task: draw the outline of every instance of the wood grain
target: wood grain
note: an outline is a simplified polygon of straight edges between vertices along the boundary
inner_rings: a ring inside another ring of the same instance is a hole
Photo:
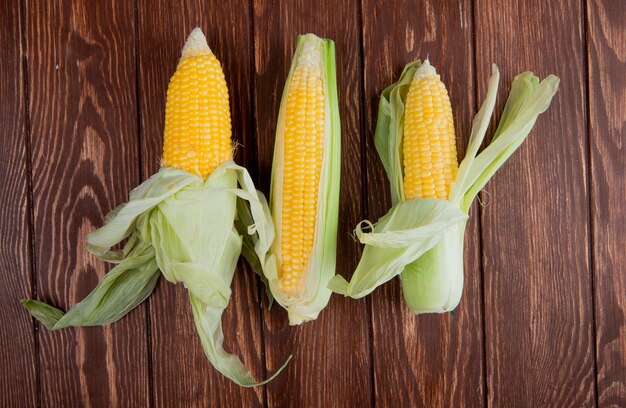
[[[359,5],[355,2],[317,1],[276,2],[256,0],[253,4],[254,14],[256,139],[262,188],[268,194],[277,117],[284,85],[295,48],[297,34],[311,33],[335,40],[340,111],[342,123],[342,165],[339,219],[337,272],[346,276],[350,274],[358,261],[359,247],[348,235],[362,218],[361,189],[361,105],[362,95],[360,45]],[[277,304],[265,316],[265,336],[267,368],[271,373],[292,353],[294,357],[282,375],[267,386],[267,401],[269,406],[324,406],[331,407],[348,405],[365,406],[370,403],[372,386],[370,372],[368,318],[365,300],[357,301],[335,296],[317,320],[295,327],[289,327],[286,314]]]
[[[462,301],[453,314],[415,316],[405,306],[399,281],[395,279],[375,291],[372,296],[374,374],[376,385],[376,404],[383,406],[480,406],[484,403],[481,292],[480,245],[477,212],[475,208],[471,212],[466,234],[465,261],[465,287]],[[367,132],[368,218],[374,221],[387,212],[391,206],[388,182],[374,146],[373,140],[380,91],[398,79],[404,65],[412,60],[429,58],[448,87],[454,114],[459,157],[463,157],[475,108],[471,91],[473,82],[472,27],[472,11],[470,2],[460,2],[454,6],[434,1],[404,3],[399,7],[389,7],[386,3],[363,1],[363,38],[365,54],[365,82],[368,125]]]
[[[31,235],[29,227],[30,218],[28,197],[29,189],[26,96],[26,86],[23,74],[22,22],[19,4],[15,2],[3,2],[0,6],[0,39],[0,59],[3,63],[0,73],[0,92],[5,103],[0,103],[0,127],[2,134],[0,142],[0,269],[3,278],[0,287],[0,370],[0,406],[26,407],[35,405],[37,401],[36,366],[36,352],[32,320],[18,301],[32,296],[31,256],[30,245]]]
[[[476,40],[477,75],[486,79],[492,62],[500,65],[501,75],[497,112],[501,110],[514,75],[525,70],[532,70],[542,78],[553,72],[561,78],[559,90],[548,111],[540,117],[528,139],[485,188],[489,195],[489,203],[482,211],[484,270],[488,403],[494,406],[520,407],[535,406],[592,406],[594,402],[594,377],[593,334],[589,248],[586,118],[585,111],[585,66],[581,4],[577,1],[565,1],[557,8],[549,4],[506,0],[495,6],[489,1],[477,1],[475,13]],[[485,96],[487,81],[480,80],[477,87],[480,100]]]
[[[166,91],[170,76],[175,72],[182,47],[188,34],[197,26],[202,28],[214,53],[223,66],[230,94],[234,141],[244,145],[238,150],[237,161],[246,165],[245,159],[253,160],[253,155],[243,155],[251,141],[251,52],[249,8],[234,1],[187,1],[173,5],[169,0],[155,1],[140,0],[138,4],[139,24],[139,47],[142,154],[144,179],[158,170],[161,155]],[[182,285],[174,286],[163,280],[150,302],[154,404],[157,406],[260,406],[263,402],[262,388],[241,388],[223,376],[210,365],[203,352],[194,324],[187,292]],[[225,348],[240,357],[256,378],[261,380],[265,375],[262,355],[260,313],[256,278],[250,269],[240,266],[236,272],[230,304],[223,317]]]
[[[66,309],[87,295],[110,267],[84,251],[84,235],[102,225],[106,213],[127,200],[128,193],[139,180],[136,119],[133,5],[125,1],[92,2],[88,1],[39,2],[25,1],[30,116],[32,143],[35,265],[39,298]],[[55,332],[40,329],[41,399],[46,406],[142,406],[147,404],[147,362],[145,318],[141,307],[116,324],[105,327],[63,330]]]
[[[626,406],[626,235],[624,125],[626,121],[625,2],[609,0],[566,0],[559,5],[521,0],[459,2],[442,5],[436,0],[387,2],[368,0],[331,1],[215,0],[56,1],[18,0],[0,3],[0,296],[0,406],[398,406],[576,406]],[[560,91],[523,146],[486,186],[483,203],[472,208],[466,236],[464,297],[455,314],[412,316],[404,306],[399,283],[394,280],[359,302],[334,296],[317,321],[290,328],[282,308],[259,309],[259,281],[242,262],[235,277],[231,304],[223,318],[226,349],[238,355],[259,379],[273,373],[289,354],[295,355],[287,370],[266,387],[240,389],[210,366],[198,341],[185,288],[162,281],[149,301],[116,324],[102,328],[68,329],[51,333],[31,319],[18,302],[31,295],[67,309],[89,293],[110,267],[83,251],[85,234],[102,225],[106,212],[126,201],[130,190],[159,169],[166,90],[187,34],[200,25],[224,68],[230,91],[234,138],[241,144],[235,160],[248,167],[262,191],[268,193],[278,108],[298,33],[310,32],[335,39],[343,142],[338,272],[350,277],[362,250],[348,235],[363,217],[376,221],[390,206],[388,182],[374,148],[373,135],[380,91],[398,77],[405,62],[428,56],[448,86],[455,115],[459,154],[462,158],[473,116],[484,95],[492,61],[498,64],[502,73],[498,110],[515,74],[531,68],[542,77],[552,72],[561,77]]]
[[[589,88],[589,107],[591,198],[593,265],[595,288],[595,312],[598,406],[602,407],[617,406],[626,406],[626,206],[624,199],[626,192],[626,72],[626,43],[624,25],[626,18],[626,2],[599,0],[592,0],[587,3]]]

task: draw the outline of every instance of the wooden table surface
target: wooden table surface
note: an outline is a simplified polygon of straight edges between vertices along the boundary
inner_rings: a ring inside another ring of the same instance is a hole
[[[621,0],[504,1],[440,2],[436,0],[396,2],[322,0],[273,2],[136,0],[70,1],[6,0],[0,6],[0,311],[0,404],[7,407],[150,406],[300,406],[553,407],[626,406],[626,78],[626,2]],[[187,34],[196,26],[202,27],[224,69],[230,90],[234,137],[241,145],[236,160],[249,168],[262,191],[268,191],[276,119],[282,90],[298,33],[312,32],[335,40],[343,143],[338,272],[349,277],[358,260],[361,247],[348,235],[361,218],[378,219],[390,206],[388,185],[372,142],[379,92],[398,77],[406,62],[428,56],[450,89],[461,156],[467,141],[472,118],[484,96],[492,62],[498,64],[502,74],[499,107],[514,75],[529,68],[542,77],[555,72],[562,82],[550,109],[541,116],[527,141],[495,177],[472,208],[466,236],[464,298],[454,314],[412,316],[403,305],[397,279],[358,301],[334,296],[317,321],[289,328],[284,310],[259,308],[262,289],[255,275],[241,262],[236,276],[230,305],[223,319],[227,349],[239,355],[259,379],[273,372],[290,353],[295,356],[285,372],[267,387],[239,388],[216,372],[205,359],[195,331],[185,290],[162,279],[151,298],[115,325],[50,332],[30,318],[18,301],[33,296],[66,309],[87,294],[110,267],[83,250],[85,234],[101,225],[105,214],[126,200],[130,190],[158,170],[162,141],[165,92]]]

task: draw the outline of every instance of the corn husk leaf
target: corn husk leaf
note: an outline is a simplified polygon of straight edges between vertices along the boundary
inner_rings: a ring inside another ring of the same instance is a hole
[[[147,214],[160,203],[197,181],[186,172],[168,168],[162,168],[161,170],[133,190],[130,194],[128,202],[118,207],[106,216],[104,225],[97,230],[87,235],[87,250],[102,259],[112,262],[120,261],[126,257],[130,246],[134,244],[137,239],[147,241],[148,235],[146,229]],[[130,236],[133,235],[127,242],[122,251],[112,251],[111,248]]]
[[[336,79],[335,47],[333,41],[319,38],[312,34],[299,36],[293,61],[283,94],[278,120],[272,173],[271,194],[271,210],[276,229],[276,239],[272,248],[273,255],[267,257],[264,270],[271,291],[277,302],[287,310],[290,324],[293,325],[315,319],[328,302],[332,292],[326,286],[335,273],[339,194],[341,163],[341,129],[339,115]],[[313,249],[308,267],[306,287],[302,296],[292,297],[281,290],[278,270],[281,262],[282,189],[284,166],[284,138],[286,102],[292,75],[299,57],[304,48],[314,46],[319,54],[325,98],[325,126],[324,155],[322,163]]]
[[[256,235],[255,251],[262,255],[267,253],[274,234],[267,204],[256,191],[247,171],[228,160],[215,170],[207,180],[184,171],[165,167],[131,193],[129,202],[113,211],[104,226],[87,237],[87,249],[104,259],[119,263],[87,298],[61,318],[59,310],[35,301],[27,301],[26,305],[36,318],[53,328],[72,326],[84,326],[108,323],[118,319],[148,296],[158,277],[158,269],[168,281],[175,283],[182,282],[189,291],[195,323],[207,358],[224,375],[241,386],[255,386],[269,381],[283,369],[284,365],[270,378],[264,382],[257,382],[238,358],[224,351],[221,316],[228,304],[231,293],[230,287],[242,245],[242,238],[234,226],[238,199],[247,200],[251,221],[247,233]],[[128,237],[127,242],[122,250],[112,252],[112,247]]]
[[[486,134],[495,106],[500,75],[499,70],[495,64],[492,67],[492,75],[490,79],[486,96],[480,109],[473,119],[471,132],[466,151],[465,157],[460,163],[456,180],[451,185],[449,196],[449,200],[456,205],[461,206],[464,196],[463,191],[467,190],[467,186],[464,190],[469,170],[472,166],[475,158],[480,148]]]
[[[261,279],[264,284],[266,294],[268,298],[268,305],[270,309],[274,300],[269,284],[264,272],[264,266],[270,256],[269,248],[263,249],[259,247],[259,237],[258,232],[250,233],[255,224],[251,211],[249,201],[239,198],[237,200],[237,217],[235,221],[235,226],[238,232],[243,238],[241,254],[246,260],[252,269]],[[262,203],[263,209],[267,211],[265,218],[271,220],[271,216],[267,202],[263,194],[258,192],[259,201]],[[273,233],[273,224],[270,229]],[[263,261],[259,258],[262,257]]]
[[[151,294],[160,276],[155,260],[153,249],[143,244],[141,249],[134,250],[131,254],[110,271],[105,276],[93,291],[84,299],[73,307],[66,313],[45,303],[34,300],[23,300],[23,304],[33,316],[39,320],[50,330],[55,330],[73,326],[92,326],[108,324],[117,321],[142,302]]]
[[[406,65],[398,81],[383,90],[380,98],[376,129],[374,137],[374,143],[390,183],[392,205],[395,205],[404,199],[403,176],[402,140],[404,129],[404,108],[406,98],[415,73],[422,64],[419,59]]]
[[[489,144],[480,154],[476,155],[478,148],[482,142],[489,123],[497,91],[498,71],[494,64],[494,73],[490,81],[486,99],[481,109],[475,118],[466,156],[460,164],[457,180],[451,187],[450,196],[450,201],[459,204],[464,211],[468,211],[474,198],[496,172],[523,142],[529,134],[539,115],[547,110],[558,88],[559,80],[556,76],[550,75],[540,82],[538,77],[530,72],[525,72],[515,77],[502,115],[497,129]]]
[[[468,216],[445,200],[429,199],[414,199],[400,202],[393,207],[386,215],[382,217],[374,227],[373,233],[364,232],[360,224],[357,228],[356,234],[361,243],[366,245],[360,261],[349,283],[342,276],[337,275],[330,281],[329,288],[334,292],[355,298],[360,298],[367,295],[379,286],[402,273],[406,266],[412,263],[441,240],[449,229],[465,223]]]
[[[463,254],[464,248],[464,234],[466,222],[461,222],[446,231],[442,239],[434,246],[416,260],[405,267],[401,275],[401,283],[404,299],[409,309],[415,313],[441,313],[453,310],[459,303],[463,292],[464,280]]]
[[[468,208],[474,198],[496,172],[520,146],[529,134],[533,127],[539,115],[547,110],[558,88],[559,80],[556,76],[552,75],[541,81],[529,71],[518,76],[513,80],[512,90],[507,101],[500,123],[489,146],[477,156],[473,166],[468,171],[468,179],[473,183],[464,194],[464,207]]]

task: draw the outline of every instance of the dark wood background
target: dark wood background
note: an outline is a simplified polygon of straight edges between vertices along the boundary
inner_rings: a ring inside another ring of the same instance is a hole
[[[5,407],[152,406],[293,406],[558,407],[626,407],[626,2],[621,0],[503,1],[444,2],[434,1],[259,1],[82,0],[68,1],[5,0],[0,6],[0,404]],[[561,78],[560,89],[547,113],[541,116],[528,140],[492,180],[472,210],[466,238],[464,298],[454,314],[412,316],[403,305],[397,279],[359,302],[335,296],[318,320],[291,329],[281,308],[260,309],[261,286],[247,266],[240,263],[229,308],[224,317],[226,347],[241,357],[259,379],[273,372],[290,353],[295,356],[285,372],[269,386],[241,389],[222,377],[206,361],[195,333],[185,288],[161,281],[152,297],[117,324],[101,328],[69,329],[51,333],[31,319],[18,301],[33,296],[67,309],[90,291],[110,267],[83,251],[85,234],[101,225],[105,214],[127,199],[129,191],[159,168],[165,92],[187,34],[196,26],[202,27],[224,69],[230,90],[234,137],[243,145],[236,160],[248,167],[262,190],[268,192],[275,124],[282,90],[298,33],[312,32],[336,40],[343,149],[338,271],[348,277],[358,261],[360,247],[348,235],[361,218],[378,219],[390,206],[386,179],[372,143],[379,92],[398,77],[405,62],[429,56],[450,89],[461,155],[465,149],[472,118],[484,96],[492,62],[498,63],[502,74],[499,108],[514,74],[530,68],[542,77],[553,72]]]

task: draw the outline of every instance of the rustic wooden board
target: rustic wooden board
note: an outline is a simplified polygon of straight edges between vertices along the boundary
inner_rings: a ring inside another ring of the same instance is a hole
[[[284,85],[295,48],[297,34],[312,33],[335,40],[340,110],[342,121],[342,176],[339,217],[337,271],[345,276],[350,275],[358,260],[359,248],[348,234],[362,218],[361,191],[361,102],[362,98],[359,9],[358,2],[319,1],[315,2],[301,1],[277,4],[259,0],[253,2],[254,11],[256,140],[261,178],[259,184],[268,195],[277,116]],[[286,313],[277,304],[265,317],[265,337],[267,368],[272,373],[292,353],[294,357],[285,373],[267,386],[267,402],[269,406],[340,406],[345,404],[359,406],[367,405],[371,402],[370,346],[368,315],[365,300],[355,301],[333,295],[329,304],[317,320],[289,328]]]
[[[625,77],[624,2],[617,0],[567,0],[560,6],[522,0],[460,2],[445,5],[433,0],[386,3],[364,0],[309,2],[168,0],[42,1],[26,0],[0,4],[0,271],[3,277],[0,283],[0,406],[595,406],[626,406],[626,322],[625,233],[626,157],[624,153]],[[454,314],[412,317],[404,305],[399,284],[394,280],[359,302],[334,296],[318,320],[293,328],[278,304],[271,311],[259,307],[264,288],[243,262],[236,273],[231,304],[224,317],[225,348],[239,356],[259,380],[272,374],[290,353],[295,356],[284,373],[267,387],[239,388],[210,366],[198,341],[185,288],[162,281],[151,299],[119,322],[103,328],[68,329],[51,333],[30,318],[18,300],[33,296],[67,309],[89,293],[110,267],[83,251],[85,234],[102,225],[105,213],[127,200],[129,191],[159,169],[166,90],[187,34],[200,25],[225,70],[230,92],[237,163],[246,165],[261,190],[268,194],[277,112],[298,33],[312,32],[336,40],[343,147],[338,272],[349,278],[362,250],[348,235],[362,217],[375,221],[390,207],[388,183],[373,145],[379,92],[397,78],[406,62],[428,56],[448,86],[455,115],[459,157],[463,157],[472,118],[484,96],[492,61],[501,67],[500,110],[514,74],[531,68],[542,77],[553,72],[561,77],[561,87],[549,111],[540,117],[529,139],[492,180],[471,212],[466,237],[464,298]]]
[[[19,4],[15,2],[3,2],[0,6],[0,27],[8,27],[0,31],[0,59],[3,63],[0,73],[0,91],[4,100],[11,103],[0,103],[0,126],[2,133],[0,140],[0,221],[0,270],[2,274],[2,283],[0,287],[0,308],[2,312],[0,331],[0,406],[31,406],[37,403],[36,377],[37,373],[35,340],[32,320],[18,301],[32,296],[32,273],[30,244],[31,240],[29,202],[28,144],[26,100],[26,86],[23,70],[22,22]]]
[[[202,28],[213,51],[222,64],[229,87],[234,140],[245,145],[251,145],[252,116],[250,102],[251,62],[250,20],[249,8],[234,1],[214,2],[210,5],[200,1],[189,1],[174,5],[169,0],[149,1],[138,1],[139,25],[139,79],[141,111],[141,135],[143,170],[144,180],[158,170],[161,155],[166,91],[170,76],[175,72],[182,47],[188,34],[197,26]],[[150,302],[150,315],[154,405],[162,406],[261,406],[263,402],[263,388],[240,388],[212,368],[204,354],[193,321],[187,292],[182,285],[174,286],[163,279]],[[256,278],[250,270],[240,266],[235,276],[230,305],[223,317],[226,349],[239,357],[259,380],[265,376],[262,352],[260,314]],[[243,159],[253,160],[253,155],[245,156],[239,153],[235,159],[244,165]]]
[[[585,105],[585,64],[581,4],[577,1],[565,1],[557,8],[550,4],[506,0],[495,5],[487,1],[478,1],[475,10],[476,43],[478,94],[482,100],[486,92],[486,78],[493,62],[499,65],[502,76],[497,109],[501,109],[514,75],[530,68],[542,77],[555,72],[561,79],[560,88],[549,110],[539,118],[529,138],[486,187],[489,194],[482,195],[489,204],[482,209],[482,235],[483,245],[488,403],[494,406],[594,406],[594,357],[588,215],[587,144]]]
[[[466,234],[464,298],[454,314],[414,316],[404,304],[399,280],[395,279],[373,293],[372,298],[374,371],[376,387],[376,403],[383,406],[481,406],[484,401],[483,357],[480,246],[477,211],[473,208]],[[367,126],[368,219],[375,220],[387,212],[391,205],[387,178],[376,152],[373,141],[380,91],[398,79],[405,64],[413,60],[429,58],[441,75],[448,88],[454,113],[459,153],[462,158],[471,127],[471,121],[475,111],[472,91],[473,75],[472,11],[470,2],[460,2],[454,6],[433,1],[404,3],[400,8],[373,1],[363,1],[363,35],[365,62],[365,78]]]
[[[593,263],[596,308],[595,312],[598,407],[626,406],[626,277],[626,205],[623,200],[626,195],[626,136],[625,132],[626,112],[626,44],[624,24],[626,20],[626,2],[601,0],[592,0],[587,3],[589,88],[589,121],[590,141],[591,207]]]
[[[135,57],[132,4],[125,1],[111,1],[95,4],[89,1],[51,2],[25,1],[25,16],[32,151],[32,174],[34,217],[34,244],[38,297],[64,308],[70,307],[89,293],[110,267],[83,250],[85,234],[102,225],[105,214],[127,199],[128,192],[139,181],[135,88]],[[147,404],[147,344],[144,312],[139,308],[117,324],[101,328],[69,329],[52,333],[42,328],[40,332],[40,362],[41,399],[47,406],[114,405],[142,406]]]

